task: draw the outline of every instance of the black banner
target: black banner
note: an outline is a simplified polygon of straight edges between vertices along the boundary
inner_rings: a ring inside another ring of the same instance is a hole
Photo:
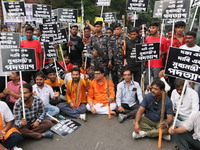
[[[31,5],[33,6],[33,17],[36,18],[43,18],[48,19],[46,18],[50,19],[51,17],[52,11],[51,13],[52,7],[51,5],[46,5],[36,4]]]
[[[43,19],[43,24],[57,24],[57,16],[54,16],[50,19]]]
[[[52,42],[44,42],[43,44],[45,52],[45,59],[52,58],[57,58],[57,53],[55,49],[54,48],[54,43]]]
[[[64,24],[65,22],[72,23],[77,23],[78,17],[77,18],[78,14],[78,10],[76,9],[66,9],[58,8],[58,14],[57,12],[58,21],[59,23],[63,22]]]
[[[5,9],[7,13],[8,16],[11,17],[15,17],[26,16],[25,6],[24,2],[21,1],[17,2],[7,2],[5,1],[4,3]]]
[[[193,0],[191,7],[193,8],[199,6],[200,6],[200,0]]]
[[[157,59],[161,58],[160,57],[160,43],[145,43],[143,44],[136,44],[136,61],[139,62],[150,60]],[[133,48],[132,56],[130,56],[134,58],[135,52],[135,51]]]
[[[181,78],[188,80],[189,80],[200,83],[200,50],[199,52],[195,52],[190,50],[187,50],[171,47],[170,48],[168,56],[167,63],[165,67],[165,74],[166,74],[170,76]]]
[[[190,1],[188,0],[173,0],[169,1],[165,1],[163,2],[163,6],[162,19],[174,19],[189,18],[190,5]]]
[[[66,30],[64,29],[58,29],[58,37],[56,38],[54,38],[54,44],[59,44],[66,43],[68,40],[66,33]]]
[[[81,124],[77,122],[70,119],[65,119],[67,120],[63,120],[58,123],[51,128],[52,131],[65,138],[65,137],[73,132],[78,129],[81,125]]]
[[[96,6],[110,6],[111,2],[111,0],[97,0],[96,2]]]
[[[148,8],[148,0],[127,0],[126,5],[126,11],[130,11],[143,12],[147,12]]]
[[[0,47],[1,49],[6,48],[4,49],[9,48],[7,49],[12,48],[19,48],[20,46],[20,35],[19,33],[5,32],[0,32]]]
[[[105,12],[107,13],[103,13],[104,22],[109,23],[111,23],[116,22],[117,18],[116,17],[116,12]]]
[[[2,60],[3,72],[18,71],[36,71],[36,54],[35,49],[17,48],[12,48],[10,49],[1,49]]]
[[[155,1],[154,7],[153,18],[162,18],[163,2],[164,1]]]
[[[50,68],[55,68],[55,63],[53,63],[55,62],[51,63],[45,66],[41,71],[47,76],[47,70]],[[59,61],[56,61],[57,68],[59,76],[61,77],[64,73],[65,69],[57,62]]]

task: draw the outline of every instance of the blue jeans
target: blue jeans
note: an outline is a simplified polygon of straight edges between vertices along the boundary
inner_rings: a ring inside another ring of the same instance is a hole
[[[61,109],[59,110],[64,113],[64,114],[74,118],[79,118],[80,114],[82,114],[86,113],[87,108],[86,110],[86,104],[85,103],[81,103],[79,107],[77,108],[71,108],[69,103],[65,102],[63,103],[61,103],[57,106]]]
[[[3,142],[0,142],[5,148],[10,149],[11,149],[17,145],[24,140],[23,139],[23,138],[21,134],[17,132],[13,132],[9,137],[8,139]]]
[[[58,107],[56,106],[50,105],[52,104],[48,104],[46,105],[45,106],[45,112],[52,116],[54,116],[58,115],[60,111]],[[49,119],[50,121],[50,116],[49,118],[46,114],[45,119]]]

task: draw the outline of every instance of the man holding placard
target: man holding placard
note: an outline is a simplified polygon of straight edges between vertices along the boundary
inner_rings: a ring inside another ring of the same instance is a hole
[[[27,39],[23,40],[20,44],[21,48],[31,48],[36,50],[36,62],[37,70],[40,70],[42,67],[42,49],[41,45],[39,41],[32,38],[33,34],[34,28],[33,28],[30,26],[28,26],[25,30],[25,32]],[[28,72],[23,72],[23,80],[27,82],[28,83],[30,83],[32,75],[35,79],[35,75],[37,71],[30,71]]]
[[[145,66],[148,67],[148,63],[150,63],[150,77],[152,76],[154,81],[155,80],[158,79],[158,75],[160,71],[163,66],[163,56],[166,55],[166,54],[168,50],[167,42],[166,38],[159,35],[158,33],[160,26],[161,25],[157,22],[154,22],[150,24],[149,29],[150,36],[147,37],[145,41],[145,43],[154,43],[159,42],[160,44],[160,58],[158,59],[156,59],[148,61]],[[149,75],[148,68],[146,69],[145,80],[145,85],[148,85],[149,83]],[[161,40],[161,44],[160,42]]]

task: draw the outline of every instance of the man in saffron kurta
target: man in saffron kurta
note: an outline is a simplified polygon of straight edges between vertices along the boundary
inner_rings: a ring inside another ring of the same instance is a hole
[[[86,121],[86,107],[87,101],[86,90],[88,87],[90,82],[88,79],[88,75],[85,75],[84,79],[81,79],[80,76],[80,69],[78,68],[73,68],[72,71],[72,80],[68,81],[67,85],[67,89],[66,94],[67,102],[61,103],[57,106],[61,109],[59,110],[66,115],[67,115],[74,118],[79,118],[83,120],[84,121]]]
[[[87,110],[92,112],[94,114],[108,114],[108,102],[110,102],[110,104],[111,114],[116,115],[116,114],[113,110],[117,109],[116,108],[116,103],[114,102],[115,94],[114,90],[114,86],[113,82],[109,80],[108,82],[104,76],[104,70],[101,68],[96,68],[94,72],[94,76],[95,78],[90,84],[88,92],[88,99]]]

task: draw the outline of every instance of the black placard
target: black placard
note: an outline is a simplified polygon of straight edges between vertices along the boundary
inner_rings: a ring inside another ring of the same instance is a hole
[[[200,6],[200,0],[193,0],[191,7],[193,8],[199,6]]]
[[[162,18],[163,2],[164,1],[155,1],[154,7],[153,18]]]
[[[111,23],[116,22],[117,18],[116,20],[116,12],[105,12],[107,13],[103,13],[104,22],[109,23]]]
[[[143,12],[147,12],[148,8],[148,0],[127,0],[126,5],[126,11],[130,11]]]
[[[20,35],[19,33],[5,32],[0,32],[0,46],[1,50],[3,48],[7,49],[5,48],[19,48],[20,46]]]
[[[81,125],[81,124],[77,122],[70,119],[65,119],[67,120],[63,120],[52,127],[51,130],[61,136],[65,138],[65,137],[73,132],[78,129]]]
[[[31,5],[33,6],[33,17],[36,18],[43,18],[48,19],[46,18],[50,19],[52,14],[51,9],[52,11],[52,6],[50,5],[46,5],[36,4]]]
[[[55,62],[51,63],[45,66],[41,71],[47,76],[47,70],[50,68],[55,68],[55,63],[53,63]],[[65,69],[57,62],[59,61],[56,61],[57,69],[58,73],[60,77],[64,74]]]
[[[50,19],[43,19],[43,24],[57,24],[57,16],[54,16]]]
[[[110,6],[111,2],[111,0],[96,0],[96,6]]]
[[[54,38],[54,44],[59,44],[66,43],[68,40],[66,33],[66,30],[64,29],[58,29],[58,37],[56,38]]]
[[[190,50],[187,50],[171,47],[170,48],[167,61],[165,68],[165,74],[169,75],[170,76],[186,79],[186,80],[190,80],[196,82],[200,82],[200,49],[199,52],[195,52]]]
[[[76,23],[78,18],[77,15],[78,17],[78,10],[76,9],[66,9],[58,8],[57,16],[58,18],[58,22],[60,23],[64,22],[63,23],[69,22],[67,23]]]
[[[25,7],[24,1],[23,3],[22,1],[16,2],[8,2],[4,1],[4,4],[6,12],[9,17],[15,17],[26,16]]]
[[[150,60],[159,59],[160,57],[160,43],[146,43],[142,44],[136,44],[136,61],[139,62]],[[131,55],[131,57],[133,57],[134,59],[135,52],[134,48],[133,51]]]
[[[55,49],[54,48],[54,43],[52,42],[44,42],[43,44],[45,52],[45,59],[52,58],[57,58],[57,53]]]
[[[173,0],[169,1],[165,1],[163,2],[163,6],[162,19],[174,19],[189,18],[190,5],[190,1],[188,0]]]
[[[9,49],[1,49],[2,61],[3,70],[4,72],[17,71],[36,71],[36,54],[35,49],[19,48],[13,48]]]

